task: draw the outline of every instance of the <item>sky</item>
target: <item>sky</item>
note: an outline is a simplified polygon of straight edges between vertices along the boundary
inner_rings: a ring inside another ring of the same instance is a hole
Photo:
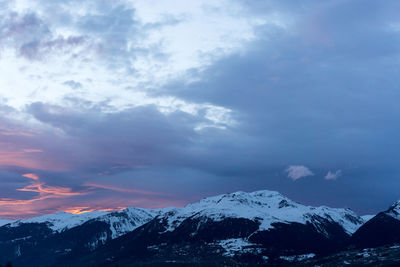
[[[24,218],[61,211],[78,212],[97,210],[115,210],[130,206],[150,208],[182,206],[208,196],[238,191],[275,190],[302,204],[350,208],[360,214],[369,214],[384,210],[400,197],[400,123],[400,52],[400,2],[371,0],[306,0],[302,1],[276,0],[111,0],[0,0],[0,218],[9,219]]]

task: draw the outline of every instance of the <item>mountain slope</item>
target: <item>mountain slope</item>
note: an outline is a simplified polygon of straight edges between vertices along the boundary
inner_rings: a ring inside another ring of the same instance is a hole
[[[375,247],[397,243],[400,243],[400,201],[396,201],[389,209],[384,212],[379,213],[368,221],[355,232],[351,239],[352,243],[358,247]]]
[[[93,253],[79,259],[79,264],[89,263],[95,266],[105,264],[123,264],[134,263],[159,264],[170,261],[176,261],[190,264],[211,261],[230,265],[225,261],[235,261],[245,256],[246,262],[265,263],[266,259],[272,260],[282,255],[292,255],[308,253],[325,253],[334,251],[345,246],[350,236],[365,221],[350,210],[306,206],[296,203],[274,191],[259,191],[251,193],[238,192],[204,199],[197,203],[192,204],[180,209],[174,209],[158,216],[149,222],[129,233],[108,243]]]
[[[149,221],[161,212],[160,210],[149,210],[137,208],[127,208],[127,209],[115,212],[94,212],[77,215],[63,212],[58,213],[25,220],[16,221],[0,227],[0,262],[5,262],[11,260],[15,263],[21,266],[29,265],[33,266],[43,264],[43,257],[50,264],[60,257],[72,254],[80,255],[82,253],[92,251],[106,242],[129,232]]]

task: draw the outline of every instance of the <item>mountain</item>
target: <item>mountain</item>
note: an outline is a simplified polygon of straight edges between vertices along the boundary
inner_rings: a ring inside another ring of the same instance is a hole
[[[368,221],[355,232],[351,239],[352,243],[357,247],[365,248],[370,247],[375,247],[400,243],[400,201],[396,201],[388,210],[379,213]]]
[[[75,264],[87,264],[97,266],[112,264],[128,265],[131,263],[157,265],[173,261],[189,264],[212,264],[230,265],[242,261],[260,264],[277,260],[284,255],[308,255],[312,253],[320,254],[334,252],[347,245],[351,235],[364,223],[363,219],[350,210],[305,206],[290,200],[277,192],[264,190],[251,193],[239,192],[206,198],[198,202],[179,209],[173,209],[160,215],[133,231],[111,241],[94,252],[80,258]],[[70,261],[65,264],[70,265]]]
[[[85,222],[98,217],[108,214],[110,212],[102,211],[94,211],[80,214],[76,214],[65,212],[59,212],[55,213],[27,219],[14,221],[10,223],[9,227],[18,227],[25,224],[44,224],[53,231],[57,232],[61,232],[82,224]]]
[[[155,210],[136,208],[127,208],[127,209],[115,212],[110,212],[98,211],[81,214],[74,214],[63,212],[42,216],[25,220],[21,220],[12,222],[0,227],[0,262],[6,262],[11,260],[22,267],[26,265],[33,266],[37,265],[45,259],[50,264],[54,263],[57,259],[66,255],[77,255],[94,250],[108,241],[125,234],[146,223],[162,212],[159,210]]]
[[[217,222],[229,218],[241,218],[256,222],[259,222],[259,231],[271,229],[275,223],[289,223],[312,224],[320,233],[327,234],[322,224],[327,221],[339,224],[347,234],[353,233],[363,224],[364,220],[349,209],[335,209],[327,207],[318,207],[304,206],[289,199],[277,192],[264,190],[250,193],[239,192],[206,198],[197,203],[187,205],[184,209],[176,209],[164,215],[167,223],[167,231],[173,231],[182,224],[186,218],[197,219],[201,218]]]
[[[0,264],[11,260],[14,266],[171,266],[243,266],[263,265],[280,266],[307,266],[311,265],[328,266],[340,266],[348,263],[358,265],[370,264],[371,267],[383,258],[390,266],[400,254],[400,233],[400,201],[393,204],[389,209],[374,216],[369,215],[360,217],[348,209],[306,206],[293,201],[277,192],[264,190],[249,193],[238,192],[206,198],[182,208],[169,208],[156,210],[136,208],[130,208],[114,212],[97,211],[77,215],[63,212],[28,219],[9,222],[0,227]]]

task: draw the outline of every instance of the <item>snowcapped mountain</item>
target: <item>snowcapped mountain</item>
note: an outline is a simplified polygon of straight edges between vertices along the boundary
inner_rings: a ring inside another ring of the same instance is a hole
[[[168,225],[166,231],[172,231],[180,225],[186,218],[207,218],[207,220],[220,221],[226,218],[242,218],[260,222],[259,230],[265,230],[273,228],[273,223],[290,223],[295,222],[303,224],[310,223],[317,227],[319,222],[316,218],[322,218],[329,221],[338,223],[349,234],[354,233],[366,220],[358,216],[349,209],[335,209],[323,206],[319,207],[314,207],[302,205],[289,199],[277,192],[264,190],[250,193],[242,192],[238,192],[206,198],[194,204],[190,204],[183,208],[175,208],[152,210],[153,209],[129,208],[119,211],[112,212],[106,211],[96,211],[79,214],[74,214],[66,212],[59,212],[52,214],[16,221],[0,220],[0,226],[7,224],[11,227],[17,227],[23,224],[44,224],[49,227],[52,231],[61,232],[83,224],[91,220],[96,220],[109,224],[114,238],[131,231],[143,224],[160,215],[160,219],[166,219]],[[391,215],[398,216],[400,209],[393,208]]]
[[[46,224],[50,229],[57,232],[61,232],[74,227],[82,224],[85,222],[98,217],[108,214],[110,212],[102,211],[94,211],[80,214],[76,214],[65,212],[59,212],[52,214],[21,220],[18,220],[11,223],[9,227],[17,227],[21,225],[21,224],[40,223]]]
[[[89,212],[80,214],[75,214],[64,212],[60,212],[28,219],[10,222],[0,227],[0,262],[5,262],[11,260],[22,266],[35,266],[34,261],[39,253],[47,256],[49,262],[65,255],[75,254],[79,254],[94,250],[109,241],[134,230],[138,227],[150,221],[162,212],[162,210],[156,210],[136,208],[128,208],[123,210],[114,212],[100,211]]]
[[[96,217],[95,220],[106,223],[110,226],[111,234],[112,232],[111,238],[113,239],[132,231],[138,227],[148,222],[164,211],[161,209],[157,210],[138,208],[134,208],[130,207],[123,210],[109,213]]]
[[[59,212],[32,218],[14,221],[4,221],[3,225],[1,220],[0,222],[0,226],[8,224],[8,227],[17,227],[26,224],[44,224],[53,231],[59,233],[81,225],[89,221],[94,220],[107,223],[110,227],[112,234],[112,238],[115,238],[133,230],[139,226],[149,221],[161,213],[162,209],[157,210],[137,208],[130,207],[123,210],[110,212],[111,211],[96,211],[76,214],[65,212]]]
[[[243,257],[258,264],[265,264],[268,259],[276,258],[280,259],[294,255],[311,255],[336,251],[347,245],[351,235],[364,223],[363,219],[350,210],[325,207],[314,207],[302,205],[287,198],[277,192],[264,190],[250,193],[239,192],[206,198],[182,208],[171,209],[162,213],[149,222],[126,234],[107,243],[92,254],[86,259],[101,265],[111,259],[120,259],[116,263],[123,265],[127,263],[123,260],[142,260],[145,254],[154,262],[176,261],[197,264],[191,260],[201,258],[206,266],[208,260],[211,265],[218,261],[228,266],[227,261],[234,261]],[[297,259],[302,257],[292,256]]]
[[[304,224],[309,223],[314,225],[319,231],[323,231],[323,228],[318,228],[321,223],[320,219],[338,223],[349,234],[353,233],[364,223],[364,219],[360,217],[348,209],[337,209],[326,207],[314,207],[302,205],[287,198],[277,192],[264,190],[250,193],[239,192],[206,198],[197,203],[190,204],[181,209],[176,209],[164,215],[168,224],[167,231],[172,231],[178,227],[182,222],[188,218],[194,219],[199,218],[205,218],[206,220],[221,221],[226,218],[242,218],[259,222],[259,231],[273,228],[273,223],[292,223],[294,222]]]
[[[48,266],[85,266],[89,261],[93,266],[112,265],[128,265],[134,262],[142,264],[153,264],[178,261],[190,264],[200,263],[214,265],[217,261],[223,266],[230,265],[234,266],[243,261],[258,264],[267,264],[289,259],[299,260],[340,251],[354,244],[362,247],[366,244],[375,246],[400,242],[400,202],[396,202],[388,210],[373,217],[367,216],[360,217],[350,210],[325,207],[315,207],[299,204],[274,191],[263,190],[249,193],[238,192],[205,198],[182,208],[169,208],[157,210],[137,208],[129,208],[114,212],[97,211],[77,215],[64,212],[11,222],[0,227],[0,262],[10,260],[19,265],[40,266],[45,258]]]

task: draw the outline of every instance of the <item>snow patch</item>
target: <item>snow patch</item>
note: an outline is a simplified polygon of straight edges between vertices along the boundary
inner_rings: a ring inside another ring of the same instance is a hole
[[[216,243],[216,244],[222,246],[225,251],[222,255],[224,256],[231,257],[235,256],[237,254],[254,253],[252,254],[256,253],[258,254],[262,252],[262,250],[263,249],[254,247],[256,245],[252,243],[251,243],[245,239],[239,238],[235,239],[230,239],[222,240]]]
[[[91,242],[87,243],[87,248],[91,251],[93,251],[100,246],[106,243],[108,236],[107,232],[103,232],[98,238],[98,239]]]
[[[315,255],[314,253],[310,253],[308,254],[295,255],[287,256],[280,256],[280,259],[290,262],[297,262],[302,261],[315,257]]]
[[[19,244],[15,249],[15,255],[16,257],[20,257],[22,255],[21,250],[21,248]]]

